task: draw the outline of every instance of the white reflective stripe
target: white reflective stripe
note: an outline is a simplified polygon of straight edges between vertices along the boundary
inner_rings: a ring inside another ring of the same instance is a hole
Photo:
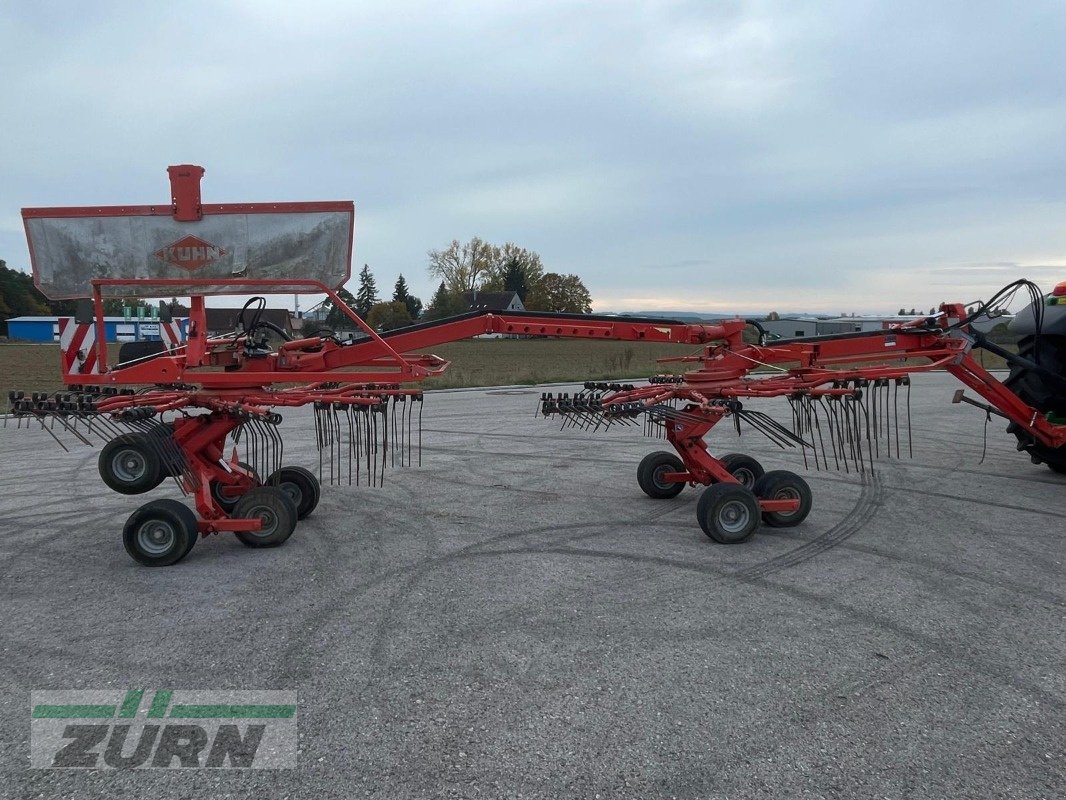
[[[81,374],[100,374],[100,366],[94,348],[95,344],[96,328],[95,323],[83,326],[78,326],[88,328],[85,338],[80,349],[86,356],[86,361],[91,363],[91,368],[87,370],[83,370]]]
[[[60,340],[61,350],[65,352],[69,347],[72,338],[73,338],[76,327],[73,318],[69,317],[59,318]]]
[[[61,349],[64,369],[69,362],[69,374],[100,374],[99,362],[93,349],[95,342],[96,329],[94,324],[76,324],[72,318],[64,318],[60,320],[61,336]],[[81,365],[86,362],[90,363],[90,368],[86,370],[81,369]],[[84,359],[78,357],[78,351],[85,355]]]
[[[160,323],[160,336],[165,346],[170,349],[175,347],[182,343],[181,328],[180,322]]]

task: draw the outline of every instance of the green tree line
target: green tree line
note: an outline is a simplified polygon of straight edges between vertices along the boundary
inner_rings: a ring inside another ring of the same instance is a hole
[[[0,334],[7,335],[7,320],[16,317],[30,315],[59,316],[68,316],[74,313],[75,301],[50,301],[34,285],[30,274],[8,267],[4,260],[0,260]]]

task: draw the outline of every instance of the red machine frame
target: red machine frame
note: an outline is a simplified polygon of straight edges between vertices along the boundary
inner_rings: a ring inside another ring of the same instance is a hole
[[[317,405],[370,408],[421,394],[404,386],[443,374],[449,362],[432,354],[411,354],[439,344],[490,333],[571,338],[661,342],[702,346],[700,353],[662,361],[694,366],[682,376],[640,387],[616,387],[597,395],[595,412],[609,419],[681,404],[683,410],[660,421],[683,466],[659,475],[668,484],[739,484],[729,467],[709,453],[705,437],[718,422],[738,411],[728,401],[761,397],[858,398],[862,382],[904,379],[912,373],[942,369],[957,377],[1045,448],[1066,446],[1066,426],[1053,423],[982,368],[969,354],[974,342],[963,305],[945,303],[935,315],[880,331],[755,344],[744,342],[745,321],[739,319],[704,325],[664,320],[528,312],[474,313],[379,334],[342,301],[334,288],[314,279],[218,278],[98,278],[91,281],[98,374],[63,370],[66,382],[84,387],[156,386],[145,393],[102,396],[92,403],[92,413],[117,416],[143,412],[150,416],[197,409],[205,413],[174,419],[172,439],[186,463],[181,486],[195,497],[199,534],[259,531],[259,518],[232,518],[213,493],[212,486],[237,497],[256,485],[259,477],[225,449],[227,439],[249,419],[270,419],[273,407]],[[285,341],[274,352],[254,351],[248,330],[209,338],[204,294],[293,293],[325,294],[366,337],[358,342],[342,342],[328,334]],[[192,289],[186,344],[180,347],[112,366],[108,362],[104,321],[104,294],[130,285],[169,293],[183,287]],[[336,211],[355,211],[351,203],[241,204],[202,205],[198,188],[203,168],[184,165],[169,168],[173,197],[170,205],[23,210],[25,219],[97,216],[170,215],[178,222],[194,223],[206,214]],[[796,512],[802,501],[789,497],[757,497],[758,509],[764,514]],[[23,402],[23,410],[30,414],[71,413],[69,408]],[[916,357],[928,361],[919,365],[903,363]],[[31,258],[35,249],[27,227]]]

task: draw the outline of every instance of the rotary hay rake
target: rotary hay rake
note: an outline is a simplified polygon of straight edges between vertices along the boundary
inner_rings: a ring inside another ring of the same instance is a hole
[[[200,536],[232,531],[249,548],[281,545],[319,502],[321,482],[381,485],[387,467],[421,464],[422,380],[442,374],[449,362],[418,350],[483,334],[664,342],[701,347],[697,354],[662,360],[691,366],[685,373],[653,376],[646,385],[589,382],[579,393],[542,394],[537,413],[592,430],[631,426],[668,441],[675,450],[650,453],[638,466],[638,486],[653,499],[675,498],[687,485],[706,486],[697,505],[697,520],[710,539],[731,544],[748,538],[760,522],[782,528],[801,524],[811,510],[811,490],[799,474],[768,470],[747,454],[710,455],[705,437],[723,419],[760,433],[782,448],[799,448],[808,467],[871,473],[876,458],[913,452],[909,399],[912,373],[945,369],[987,400],[986,405],[956,392],[956,398],[1008,419],[1021,451],[1061,472],[1066,465],[1066,283],[1046,298],[1027,281],[1013,284],[970,315],[957,303],[923,319],[882,330],[770,342],[758,322],[739,319],[704,325],[657,319],[527,312],[475,312],[379,334],[343,303],[334,290],[349,278],[355,207],[351,202],[204,205],[200,198],[201,167],[170,166],[171,202],[154,206],[23,209],[35,282],[52,299],[80,298],[78,315],[63,328],[61,366],[68,389],[53,393],[11,393],[11,415],[18,425],[45,430],[59,445],[104,443],[97,466],[107,487],[124,494],[141,494],[172,477],[182,493],[193,498],[196,512],[174,499],[156,499],[138,508],[124,526],[123,543],[134,560],[153,567],[174,564],[186,556]],[[232,332],[208,334],[205,296],[260,293],[324,293],[363,336],[345,342],[326,330],[297,339],[263,319],[264,297],[247,301]],[[164,293],[191,297],[186,340],[123,344],[117,365],[109,365],[102,309],[105,296],[153,297]],[[318,473],[285,463],[278,408],[312,407],[319,458]],[[1020,354],[1007,353],[984,337],[973,323],[993,317],[1022,287],[1033,293]],[[1006,357],[1013,370],[1005,385],[981,367],[969,353],[977,345]],[[784,397],[791,406],[790,426],[744,404],[750,399]],[[758,343],[744,341],[747,328],[755,328]]]

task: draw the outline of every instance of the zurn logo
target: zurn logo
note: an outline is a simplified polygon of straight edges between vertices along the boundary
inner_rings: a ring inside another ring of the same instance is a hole
[[[161,690],[85,690],[35,691],[31,692],[31,768],[106,769],[158,768],[167,769],[210,768],[271,769],[296,767],[296,692],[286,691]]]

